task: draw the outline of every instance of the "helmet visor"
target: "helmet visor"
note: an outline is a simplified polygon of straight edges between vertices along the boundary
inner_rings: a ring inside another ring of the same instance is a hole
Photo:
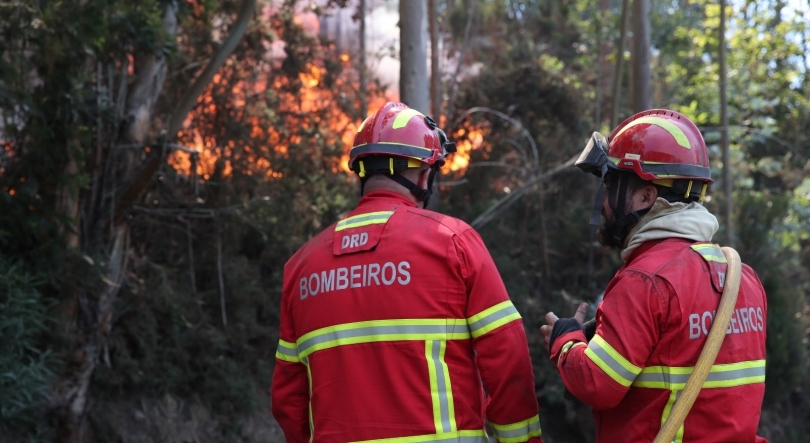
[[[575,165],[585,172],[591,173],[601,178],[606,171],[607,162],[609,162],[608,155],[608,140],[601,134],[595,131],[585,148],[575,163]]]

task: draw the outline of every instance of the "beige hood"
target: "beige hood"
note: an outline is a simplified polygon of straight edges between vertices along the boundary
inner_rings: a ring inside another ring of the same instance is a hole
[[[624,262],[638,246],[647,241],[668,238],[682,238],[694,241],[710,241],[719,227],[716,217],[707,210],[701,203],[693,202],[688,204],[679,202],[671,203],[662,198],[658,198],[648,213],[632,228],[627,237],[625,248],[621,251],[621,257]]]

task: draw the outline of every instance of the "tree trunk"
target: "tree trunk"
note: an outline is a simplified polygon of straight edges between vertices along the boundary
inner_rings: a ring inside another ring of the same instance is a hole
[[[86,414],[92,375],[100,362],[110,365],[107,349],[107,340],[112,327],[113,308],[126,274],[129,252],[129,227],[124,214],[151,181],[164,157],[160,149],[154,149],[145,162],[140,160],[140,150],[131,150],[122,170],[127,174],[123,178],[128,185],[118,198],[114,196],[106,201],[90,202],[82,223],[90,227],[81,243],[86,253],[90,255],[102,252],[106,255],[105,272],[101,277],[105,287],[100,294],[78,293],[73,292],[62,295],[69,318],[68,332],[76,337],[77,345],[73,357],[61,379],[57,383],[51,398],[51,410],[56,422],[56,442],[77,443],[85,441]],[[108,156],[112,155],[112,146],[120,144],[148,144],[155,131],[153,127],[155,106],[161,93],[167,72],[167,61],[162,53],[135,57],[135,75],[125,100],[119,96],[122,120],[117,139],[102,140],[108,148]],[[171,141],[182,126],[184,120],[215,73],[230,55],[243,35],[255,7],[255,0],[245,0],[225,42],[212,57],[210,62],[179,101],[175,111],[166,125],[166,138]],[[177,34],[177,2],[166,3],[163,23],[165,31],[172,36]],[[67,199],[62,205],[68,215],[74,206]],[[107,234],[101,232],[106,214],[111,218],[105,222],[109,227]],[[122,78],[122,91],[127,80]]]
[[[633,52],[632,56],[633,76],[632,100],[634,112],[640,112],[652,108],[651,73],[650,72],[650,0],[634,0],[633,7]]]
[[[358,8],[358,14],[360,25],[359,34],[359,80],[360,110],[361,118],[365,119],[368,113],[366,75],[367,77],[366,68],[366,0],[360,0]]]
[[[399,2],[400,24],[400,97],[402,102],[424,114],[429,114],[429,93],[430,89],[427,72],[427,39],[426,0],[408,0]]]
[[[726,200],[724,208],[726,227],[727,246],[735,248],[735,226],[733,216],[733,189],[728,128],[727,93],[727,89],[725,24],[726,20],[725,13],[726,4],[725,0],[720,0],[719,48],[720,80],[720,104],[721,124],[720,122],[723,169],[723,186]]]
[[[439,63],[439,30],[437,4],[437,0],[428,0],[430,40],[431,44],[431,88],[430,92],[431,102],[431,112],[433,117],[437,123],[441,124],[442,102],[441,74]]]
[[[627,30],[627,20],[629,5],[629,0],[623,0],[620,21],[620,34],[617,40],[617,48],[616,63],[614,71],[613,88],[613,101],[611,109],[610,129],[615,128],[618,122],[620,97],[622,78],[622,69],[624,65],[624,48]]]

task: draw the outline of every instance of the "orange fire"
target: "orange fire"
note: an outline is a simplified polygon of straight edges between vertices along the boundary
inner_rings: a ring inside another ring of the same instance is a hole
[[[452,135],[456,141],[457,152],[449,157],[449,161],[442,167],[442,172],[446,174],[453,172],[463,172],[468,166],[470,162],[470,157],[472,150],[480,148],[484,142],[484,129],[475,127],[468,129],[461,127]]]
[[[338,53],[335,58],[343,67],[339,74],[328,72],[326,66],[316,59],[307,62],[295,78],[278,74],[282,63],[276,58],[286,43],[279,40],[266,45],[270,61],[263,59],[241,64],[228,64],[220,70],[185,121],[183,129],[178,135],[179,144],[188,149],[176,149],[169,155],[168,162],[179,173],[207,180],[214,176],[227,177],[237,174],[263,177],[268,180],[283,178],[279,161],[299,158],[305,148],[308,156],[317,157],[322,147],[341,146],[339,158],[332,151],[323,158],[333,173],[348,172],[349,151],[362,119],[345,111],[345,106],[339,106],[349,94],[358,90],[357,72],[348,53]],[[471,151],[485,145],[484,138],[488,130],[467,125],[455,131],[453,137],[457,142],[457,151],[442,169],[446,173],[463,174],[470,162]],[[240,135],[223,144],[218,125],[221,120],[220,112],[229,112],[229,118],[243,123],[249,135]],[[389,101],[399,99],[377,91],[367,98],[366,117]],[[296,14],[295,22],[305,28],[313,28],[309,11]],[[256,97],[273,97],[270,107]],[[228,105],[221,104],[224,97]],[[271,10],[262,11],[267,16]]]
[[[284,126],[289,134],[281,134],[278,129],[261,122],[258,117],[245,117],[245,124],[250,127],[250,140],[237,142],[244,145],[238,146],[232,141],[225,146],[218,146],[216,138],[205,134],[217,131],[205,131],[197,126],[200,121],[216,121],[217,107],[214,103],[213,92],[224,81],[222,75],[215,76],[211,85],[184,123],[184,129],[178,137],[182,144],[194,153],[176,149],[169,157],[169,164],[182,174],[190,175],[193,164],[192,155],[197,157],[196,174],[206,180],[212,175],[219,161],[225,162],[220,167],[221,175],[227,177],[234,173],[235,162],[241,165],[249,164],[248,169],[240,169],[240,173],[248,175],[261,174],[269,180],[281,178],[283,173],[273,170],[270,158],[289,158],[291,146],[299,146],[308,142],[302,138],[302,130],[322,125],[338,138],[333,141],[344,145],[344,154],[333,162],[332,172],[347,171],[348,152],[359,124],[356,118],[346,113],[335,105],[339,92],[345,88],[350,80],[349,76],[336,78],[328,88],[323,84],[326,71],[324,67],[311,62],[298,74],[297,83],[284,76],[276,77],[271,87],[275,93],[281,96],[277,109],[268,110],[276,115],[305,116],[297,120],[285,117]],[[268,86],[266,81],[257,81],[251,84],[241,80],[229,89],[230,105],[235,109],[243,109],[248,106],[249,96],[261,96],[267,92]],[[377,97],[371,100],[370,107],[380,106],[384,99]],[[344,53],[338,58],[349,68],[349,55]],[[321,137],[321,131],[315,130],[316,138]]]

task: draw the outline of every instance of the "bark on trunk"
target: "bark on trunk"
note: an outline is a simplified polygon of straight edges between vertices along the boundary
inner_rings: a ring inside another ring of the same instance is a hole
[[[726,240],[729,247],[734,248],[736,243],[735,240],[735,226],[733,214],[734,210],[733,205],[733,189],[728,128],[728,112],[727,107],[728,101],[727,97],[726,48],[725,31],[726,19],[725,15],[726,1],[720,0],[719,52],[720,76],[720,98],[722,159],[723,163],[723,185],[725,196],[724,212],[726,225]]]
[[[429,114],[429,84],[427,70],[427,30],[426,9],[425,0],[399,1],[400,26],[400,99],[410,107],[426,115]]]
[[[652,108],[651,75],[650,70],[650,0],[634,0],[633,21],[633,47],[632,62],[633,70],[632,72],[634,81],[632,90],[633,104],[633,108],[634,112],[640,112]]]
[[[620,21],[620,34],[617,40],[617,48],[616,63],[614,72],[612,97],[613,101],[611,109],[610,129],[615,128],[618,122],[620,96],[622,80],[622,71],[624,64],[624,49],[626,37],[627,20],[629,5],[629,0],[623,0]]]
[[[433,117],[437,123],[441,124],[442,110],[442,99],[441,76],[439,61],[439,29],[437,5],[437,0],[428,0],[430,37],[431,47],[431,90],[430,94],[431,100],[431,112]]]

